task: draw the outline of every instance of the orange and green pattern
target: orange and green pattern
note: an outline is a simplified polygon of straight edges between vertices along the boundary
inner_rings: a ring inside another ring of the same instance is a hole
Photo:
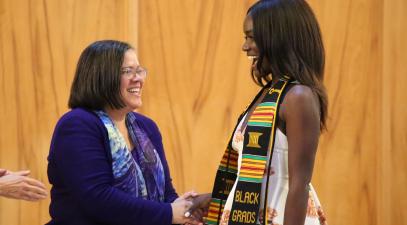
[[[235,151],[230,149],[227,149],[227,150],[223,156],[221,162],[219,166],[219,170],[226,171],[230,172],[237,173],[237,162],[239,155],[238,157],[238,152]]]
[[[224,205],[219,203],[221,202],[221,200],[213,198],[210,203],[207,217],[206,218],[206,224],[208,224],[213,225],[218,224],[218,219],[219,215],[222,215]]]
[[[274,102],[263,102],[256,107],[254,111],[250,117],[248,121],[248,126],[252,126],[271,127],[272,125],[276,109],[276,103]]]
[[[243,154],[242,157],[242,163],[239,176],[239,181],[244,181],[248,182],[261,183],[263,178],[265,166],[267,160],[266,156],[253,155],[247,154]]]

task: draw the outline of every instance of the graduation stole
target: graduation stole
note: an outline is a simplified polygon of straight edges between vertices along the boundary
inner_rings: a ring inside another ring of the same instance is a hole
[[[217,171],[212,195],[212,199],[210,203],[206,223],[212,225],[218,225],[222,216],[224,205],[233,186],[237,178],[237,183],[234,195],[232,207],[229,218],[229,225],[256,224],[259,217],[260,199],[261,188],[264,174],[266,170],[271,165],[276,127],[276,120],[278,113],[278,109],[280,98],[285,88],[290,81],[287,79],[280,79],[277,83],[272,86],[270,82],[259,92],[253,101],[240,117],[228,144]],[[242,155],[242,162],[239,175],[237,177],[238,156],[238,152],[232,149],[232,144],[233,134],[236,130],[239,122],[243,117],[256,102],[266,88],[267,92],[262,100],[256,107],[248,119],[247,126],[244,133],[244,141]],[[267,209],[267,189],[266,189],[264,201],[264,209]],[[269,151],[269,164],[266,168],[267,156]],[[266,177],[268,187],[269,178],[268,173]],[[263,223],[268,223],[266,218]]]

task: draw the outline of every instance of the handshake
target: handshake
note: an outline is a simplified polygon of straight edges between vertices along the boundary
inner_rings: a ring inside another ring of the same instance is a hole
[[[185,193],[174,201],[171,205],[172,209],[173,218],[172,219],[172,223],[175,224],[198,225],[204,225],[203,217],[207,215],[208,211],[209,204],[211,200],[211,194],[209,193],[203,194],[199,194],[194,191],[190,191]]]

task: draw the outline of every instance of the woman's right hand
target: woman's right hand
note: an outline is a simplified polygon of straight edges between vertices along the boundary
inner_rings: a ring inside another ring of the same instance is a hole
[[[173,217],[172,220],[172,224],[183,224],[187,222],[189,218],[184,216],[185,215],[185,211],[186,213],[192,205],[192,201],[184,199],[178,199],[171,204]]]
[[[197,196],[197,193],[193,191],[189,191],[191,192],[187,192],[178,198],[172,203],[171,202],[172,212],[173,216],[172,221],[173,224],[181,224],[188,223],[192,222],[193,219],[189,217],[185,217],[185,213],[192,207],[193,203],[192,201],[193,197]]]

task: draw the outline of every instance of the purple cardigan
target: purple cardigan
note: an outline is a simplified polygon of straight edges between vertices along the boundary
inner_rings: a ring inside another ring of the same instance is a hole
[[[78,108],[63,115],[56,125],[52,139],[48,161],[48,175],[49,181],[52,185],[50,210],[51,220],[47,225],[94,225],[98,224],[102,225],[164,225],[171,224],[172,218],[172,211],[170,203],[174,201],[178,196],[173,187],[163,148],[161,135],[155,123],[150,119],[140,114],[135,113],[139,125],[148,134],[158,153],[163,164],[165,175],[165,203],[158,202],[132,197],[112,186],[113,182],[112,161],[107,131],[100,119],[93,112]]]

